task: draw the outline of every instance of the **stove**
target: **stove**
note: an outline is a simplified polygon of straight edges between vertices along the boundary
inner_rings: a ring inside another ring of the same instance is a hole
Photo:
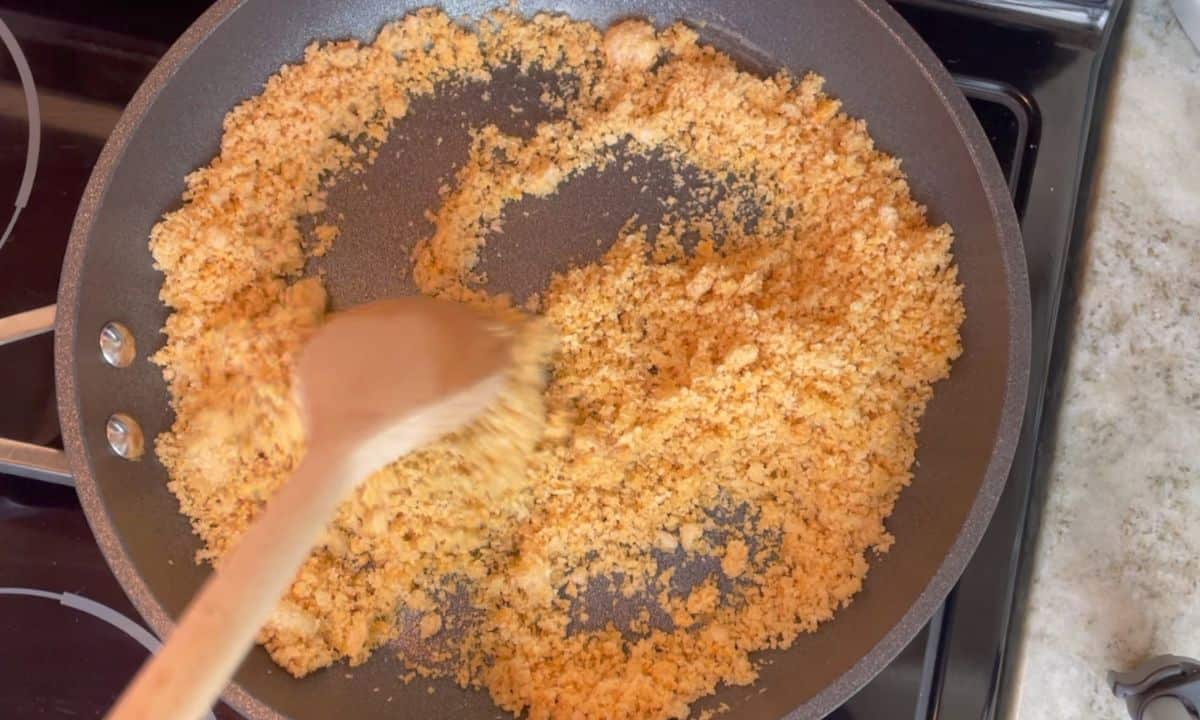
[[[1022,225],[1032,293],[1033,341],[1030,393],[1021,440],[1004,495],[978,551],[944,606],[895,661],[830,718],[972,719],[1010,717],[1009,677],[1020,651],[1021,618],[1038,524],[1076,292],[1072,273],[1082,249],[1094,154],[1110,69],[1126,11],[1123,0],[893,0],[893,4],[946,64],[981,120],[1008,180]],[[0,474],[0,715],[7,718],[97,717],[108,707],[154,643],[103,560],[71,487]],[[52,304],[74,211],[92,167],[123,106],[168,46],[208,4],[202,0],[163,3],[120,0],[99,5],[77,0],[0,0],[0,13],[24,49],[36,81],[42,113],[42,137],[37,179],[10,242],[0,252],[0,317]],[[44,335],[0,347],[0,437],[57,446],[51,337]],[[25,160],[26,112],[17,69],[6,53],[0,60],[0,225],[6,224],[9,199],[17,195]],[[215,715],[223,720],[239,716],[221,705]]]

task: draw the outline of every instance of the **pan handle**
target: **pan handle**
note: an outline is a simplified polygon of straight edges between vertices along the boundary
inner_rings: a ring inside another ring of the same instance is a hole
[[[74,484],[66,456],[62,451],[37,445],[0,438],[0,472],[70,486]],[[51,305],[0,319],[0,346],[45,333],[53,330],[56,307]]]
[[[49,305],[43,307],[6,317],[0,318],[0,346],[4,345],[49,332],[53,330],[56,313],[56,305]]]
[[[63,451],[38,445],[0,438],[0,473],[4,473],[69,486],[74,485],[68,461]]]

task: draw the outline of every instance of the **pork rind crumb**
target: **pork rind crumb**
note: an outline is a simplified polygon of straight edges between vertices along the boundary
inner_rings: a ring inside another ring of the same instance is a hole
[[[721,684],[749,684],[757,677],[754,651],[786,647],[851,601],[867,574],[869,556],[892,545],[885,521],[911,475],[918,421],[936,383],[959,353],[963,312],[948,226],[932,227],[912,197],[897,160],[875,150],[864,123],[844,115],[816,76],[751,76],[680,24],[659,30],[632,19],[603,32],[561,16],[496,13],[468,27],[427,8],[384,27],[374,41],[318,43],[227,116],[219,157],[189,176],[183,205],[153,228],[150,247],[164,278],[167,346],[156,356],[169,386],[177,421],[155,446],[182,508],[205,545],[199,559],[218,562],[302,456],[304,441],[290,387],[295,352],[324,319],[327,302],[321,279],[299,277],[307,256],[337,253],[337,226],[317,222],[314,243],[305,244],[300,222],[323,211],[328,184],[370,160],[416,99],[451,83],[486,82],[502,66],[574,77],[571,90],[548,88],[542,102],[562,111],[527,137],[508,136],[492,125],[475,128],[470,156],[432,214],[436,230],[413,253],[413,276],[424,293],[486,305],[512,323],[517,359],[506,399],[473,426],[375,473],[345,504],[259,637],[277,663],[299,676],[344,659],[355,665],[389,641],[413,672],[487,689],[500,708],[538,718],[678,718]],[[536,300],[544,319],[528,322],[487,291],[477,264],[486,244],[501,243],[505,208],[527,196],[549,197],[578,174],[634,154],[652,154],[724,182],[729,192],[707,206],[680,202],[676,213],[649,227],[633,217],[599,261],[557,273]],[[619,603],[641,604],[628,623],[614,620]],[[712,569],[685,581],[688,563]]]

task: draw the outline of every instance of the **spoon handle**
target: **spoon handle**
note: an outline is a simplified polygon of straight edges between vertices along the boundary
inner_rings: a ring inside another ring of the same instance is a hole
[[[212,706],[253,644],[256,634],[270,615],[340,503],[356,483],[342,457],[346,454],[312,447],[299,466],[267,504],[235,547],[220,560],[217,570],[206,580],[159,652],[143,666],[107,716],[111,720],[145,720],[149,718],[198,718]]]

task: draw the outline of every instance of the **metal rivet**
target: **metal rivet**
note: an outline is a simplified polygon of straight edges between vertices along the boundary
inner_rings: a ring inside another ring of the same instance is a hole
[[[132,334],[127,327],[118,322],[112,321],[104,325],[100,335],[99,344],[103,358],[110,365],[114,367],[125,367],[131,364],[136,355],[136,345]]]
[[[111,448],[117,455],[128,460],[139,460],[144,452],[144,436],[139,424],[131,417],[123,413],[114,413],[106,422],[106,437]]]

